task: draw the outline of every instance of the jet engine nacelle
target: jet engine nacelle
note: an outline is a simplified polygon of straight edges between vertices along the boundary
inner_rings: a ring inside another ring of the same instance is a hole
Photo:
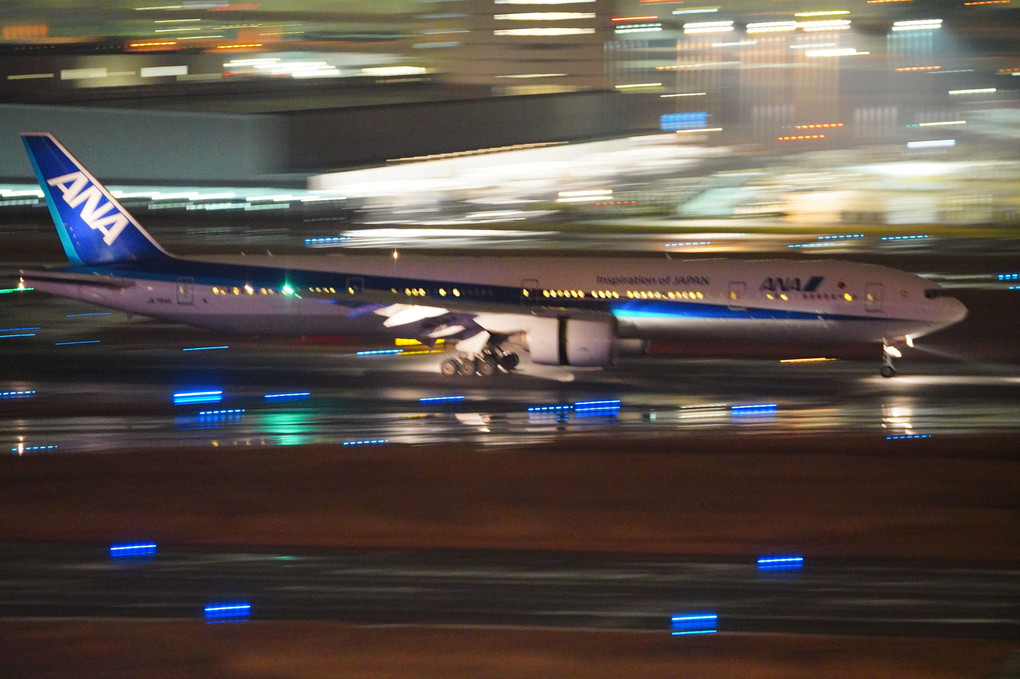
[[[614,329],[610,321],[591,321],[566,318],[535,318],[527,331],[527,343],[532,360],[537,364],[583,367],[602,367],[613,364],[615,341],[616,341]]]

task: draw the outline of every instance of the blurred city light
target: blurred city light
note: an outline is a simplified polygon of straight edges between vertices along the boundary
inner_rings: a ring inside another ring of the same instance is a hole
[[[734,30],[733,20],[727,20],[725,21],[701,22],[686,23],[683,27],[683,33],[688,34],[719,33],[730,32]]]
[[[922,20],[900,21],[895,22],[892,27],[893,31],[935,30],[942,28],[942,19],[930,19],[928,20]]]

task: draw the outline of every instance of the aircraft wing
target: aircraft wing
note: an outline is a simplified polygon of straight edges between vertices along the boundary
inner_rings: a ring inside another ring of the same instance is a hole
[[[384,296],[389,303],[381,303],[384,298],[375,293],[354,295],[356,301],[369,302],[358,306],[351,312],[358,314],[370,313],[384,317],[383,324],[388,329],[401,329],[403,336],[416,338],[426,344],[432,344],[441,338],[448,344],[455,343],[457,350],[469,355],[479,355],[487,345],[518,337],[517,342],[534,349],[537,342],[547,347],[546,352],[558,353],[562,344],[559,334],[567,322],[609,330],[615,322],[608,310],[565,308],[549,305],[534,306],[498,304],[487,300],[446,298],[442,300],[442,306],[392,301],[392,295]],[[353,301],[350,295],[336,295],[331,298],[339,303],[349,304]]]
[[[479,336],[502,335],[508,337],[533,330],[536,319],[566,319],[605,323],[613,321],[609,310],[566,308],[548,304],[529,306],[521,305],[511,306],[482,299],[448,297],[441,300],[442,306],[435,305],[436,299],[430,297],[429,303],[394,302],[392,294],[377,291],[365,290],[352,295],[321,292],[301,292],[304,297],[309,296],[355,306],[352,314],[361,315],[369,313],[384,317],[383,326],[392,329],[407,328],[406,336],[417,338],[427,344],[439,338],[448,342],[474,339],[484,344]],[[471,352],[471,346],[464,346],[460,350]]]

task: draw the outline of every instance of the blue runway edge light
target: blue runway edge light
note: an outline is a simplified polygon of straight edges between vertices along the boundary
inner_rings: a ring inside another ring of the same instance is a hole
[[[174,405],[181,405],[205,403],[217,403],[221,401],[223,396],[222,390],[209,390],[205,391],[176,392],[173,396]]]
[[[268,393],[264,395],[264,400],[269,401],[298,400],[310,397],[310,392],[304,391],[302,392]]]
[[[322,237],[306,238],[304,241],[305,247],[313,248],[316,247],[327,247],[344,243],[350,240],[350,236],[335,236],[333,237]]]
[[[744,416],[767,415],[776,414],[779,405],[775,403],[766,403],[764,404],[734,405],[730,407],[732,416]]]
[[[547,413],[563,413],[572,412],[579,416],[594,415],[615,415],[619,413],[621,406],[621,401],[617,399],[580,401],[571,404],[556,404],[528,406],[527,411],[534,414]]]
[[[717,624],[718,616],[714,613],[687,613],[689,614],[674,615],[671,619],[671,632],[673,636],[704,634],[709,634],[717,632]]]
[[[613,416],[618,415],[621,407],[621,400],[596,400],[594,401],[583,401],[575,402],[574,409],[575,415],[580,416]]]
[[[115,543],[110,546],[109,551],[110,557],[116,559],[128,559],[154,556],[157,550],[157,543],[145,542],[143,543]]]
[[[802,556],[768,556],[764,557],[760,557],[757,561],[758,570],[764,571],[785,570],[797,570],[803,568],[804,560]]]
[[[387,350],[365,350],[356,352],[357,357],[358,356],[391,355],[403,353],[403,349],[389,349]]]
[[[927,234],[922,234],[920,235],[911,235],[889,236],[884,236],[880,239],[883,241],[899,241],[912,240],[925,239],[931,237]]]
[[[465,400],[465,396],[461,395],[455,396],[429,397],[423,397],[418,400],[422,404],[428,404],[447,403],[460,402]]]
[[[237,622],[249,619],[251,612],[251,604],[247,602],[223,602],[221,603],[212,603],[204,607],[204,616],[207,621],[212,622]]]
[[[554,412],[566,412],[573,409],[573,405],[569,404],[559,404],[555,405],[549,405],[531,406],[527,409],[529,413]]]
[[[20,444],[11,448],[11,452],[21,455],[27,452],[37,452],[54,450],[58,448],[58,446],[54,444],[48,445],[39,445],[25,446],[24,444]]]
[[[11,391],[0,391],[0,400],[18,399],[29,398],[36,394],[36,390],[13,390]]]

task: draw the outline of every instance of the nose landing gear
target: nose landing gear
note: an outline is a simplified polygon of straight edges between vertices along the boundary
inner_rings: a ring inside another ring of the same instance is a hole
[[[897,374],[893,361],[893,359],[902,357],[902,354],[898,348],[883,340],[883,363],[879,373],[886,378],[891,378]]]

